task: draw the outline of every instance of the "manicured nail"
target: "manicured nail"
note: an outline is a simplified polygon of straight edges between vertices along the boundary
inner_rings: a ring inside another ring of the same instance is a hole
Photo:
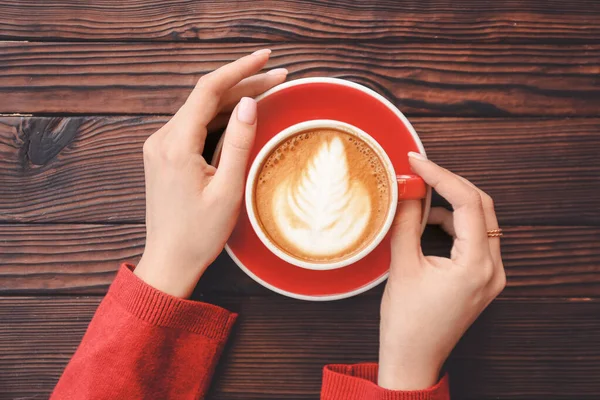
[[[288,74],[288,70],[285,68],[278,68],[271,70],[266,73],[268,75],[286,75]]]
[[[260,55],[269,54],[271,53],[271,50],[269,49],[260,49],[262,50],[258,50],[252,53],[251,55],[256,56]]]
[[[256,121],[257,109],[257,105],[255,100],[249,97],[245,97],[240,100],[237,111],[237,119],[241,122],[245,123],[249,125],[253,125]]]
[[[408,152],[408,156],[414,159],[420,160],[422,161],[426,161],[427,159],[426,157],[419,153],[410,151],[412,152]]]

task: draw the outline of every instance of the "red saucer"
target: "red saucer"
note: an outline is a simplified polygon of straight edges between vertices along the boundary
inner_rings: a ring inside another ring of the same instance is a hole
[[[272,89],[258,98],[258,123],[256,139],[249,163],[251,164],[261,148],[275,135],[287,127],[303,121],[318,119],[330,119],[345,122],[360,128],[374,137],[385,150],[393,163],[396,174],[411,174],[407,154],[410,150],[425,153],[416,133],[406,118],[389,102],[371,90],[351,82],[329,78],[308,78],[288,82]],[[305,269],[286,263],[268,250],[254,233],[243,205],[240,217],[225,249],[241,269],[263,286],[286,296],[307,300],[333,300],[349,297],[363,292],[375,286],[386,279],[390,261],[389,235],[373,252],[355,264],[338,269],[322,271]],[[427,211],[430,196],[426,200]]]

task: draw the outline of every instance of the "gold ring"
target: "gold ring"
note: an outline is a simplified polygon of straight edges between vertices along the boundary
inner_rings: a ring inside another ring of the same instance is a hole
[[[487,236],[490,237],[502,237],[503,235],[503,233],[502,229],[494,229],[492,230],[488,230],[487,232]]]

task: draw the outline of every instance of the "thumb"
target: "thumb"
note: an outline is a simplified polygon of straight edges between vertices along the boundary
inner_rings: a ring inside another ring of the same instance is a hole
[[[403,264],[394,261],[401,260],[416,260],[420,256],[421,250],[420,244],[421,232],[421,220],[422,206],[420,200],[407,200],[400,203],[399,202],[391,232],[392,265],[396,265]]]
[[[246,170],[250,154],[254,141],[256,128],[257,112],[257,105],[255,100],[244,96],[233,111],[226,130],[219,164],[213,180],[220,188],[227,188],[227,193],[242,193],[244,185]]]

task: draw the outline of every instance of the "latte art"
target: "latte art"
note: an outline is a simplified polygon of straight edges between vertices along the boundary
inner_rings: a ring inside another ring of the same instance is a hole
[[[283,141],[266,158],[257,175],[254,187],[254,210],[262,230],[274,245],[284,252],[299,260],[328,263],[346,259],[369,245],[382,227],[390,206],[390,179],[381,159],[370,146],[355,135],[332,129],[316,129],[302,132]]]
[[[300,179],[295,180],[288,178],[276,187],[273,199],[274,220],[282,236],[288,241],[294,244],[306,254],[313,257],[331,256],[351,247],[363,234],[370,218],[371,210],[371,202],[368,191],[360,181],[351,182],[345,148],[340,137],[335,137],[330,141],[322,143],[315,155],[300,171]]]

